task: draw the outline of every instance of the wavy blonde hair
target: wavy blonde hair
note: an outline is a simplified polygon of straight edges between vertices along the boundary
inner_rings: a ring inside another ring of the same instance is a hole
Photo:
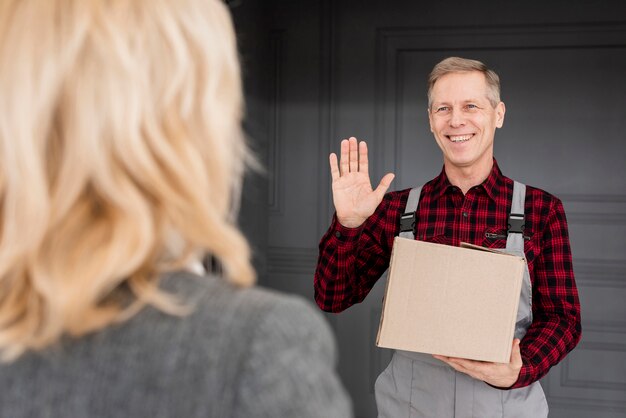
[[[219,261],[228,280],[243,287],[255,281],[247,242],[234,223],[233,204],[237,199],[248,151],[241,132],[242,92],[235,36],[227,8],[218,0],[0,0],[0,354],[4,360],[12,360],[27,350],[44,348],[65,334],[82,335],[131,316],[147,303],[174,314],[181,305],[158,287],[158,274],[180,268],[192,258],[210,254]],[[113,290],[127,284],[135,296],[132,306],[119,306],[110,301]]]

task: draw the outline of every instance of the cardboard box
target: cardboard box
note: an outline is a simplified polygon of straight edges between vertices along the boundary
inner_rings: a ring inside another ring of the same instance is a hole
[[[382,347],[486,361],[509,363],[525,263],[524,258],[490,250],[468,244],[458,247],[430,243],[397,237],[394,242],[376,345]]]

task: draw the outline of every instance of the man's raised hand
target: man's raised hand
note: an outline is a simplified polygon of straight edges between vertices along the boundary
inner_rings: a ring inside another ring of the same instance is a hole
[[[394,174],[389,173],[384,176],[376,189],[372,189],[369,173],[367,144],[362,140],[359,144],[356,138],[352,137],[350,139],[341,141],[341,152],[339,165],[337,159],[337,154],[331,153],[329,157],[332,181],[333,199],[338,221],[345,227],[354,228],[364,223],[366,219],[374,213],[394,178]]]

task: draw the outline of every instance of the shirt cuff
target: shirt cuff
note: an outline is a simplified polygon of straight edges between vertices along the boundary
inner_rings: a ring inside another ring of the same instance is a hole
[[[331,228],[331,239],[335,241],[338,244],[353,243],[357,242],[363,229],[363,225],[355,228],[351,228],[343,226],[338,220],[334,213]]]
[[[532,382],[532,366],[524,363],[521,369],[517,381],[508,389],[515,389],[524,387],[529,385],[534,382]]]
[[[512,385],[508,387],[501,387],[492,385],[486,382],[485,383],[490,386],[496,389],[503,390],[508,390],[515,389],[527,386],[533,382],[530,382],[531,376],[530,366],[523,365],[521,369],[516,382]]]

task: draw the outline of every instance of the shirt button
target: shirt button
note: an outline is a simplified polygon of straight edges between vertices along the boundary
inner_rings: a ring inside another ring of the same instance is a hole
[[[337,238],[341,238],[342,235],[341,232],[337,231],[336,230],[335,235]]]
[[[467,212],[463,212],[462,214],[464,218],[467,218],[468,217],[468,213]]]

